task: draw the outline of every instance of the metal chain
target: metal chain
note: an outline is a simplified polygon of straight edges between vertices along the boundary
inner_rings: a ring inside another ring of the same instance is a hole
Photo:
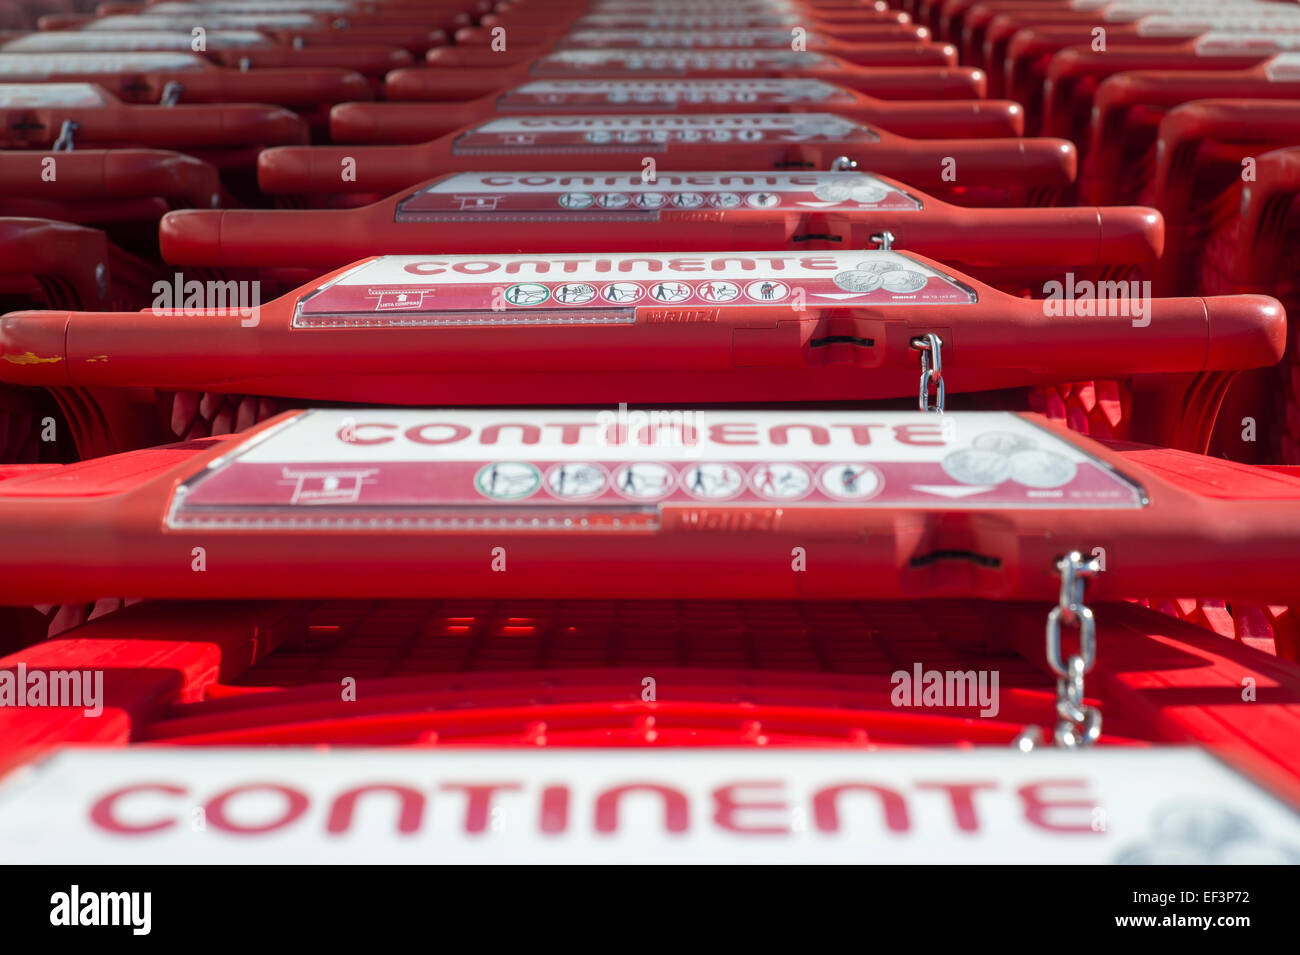
[[[920,351],[920,363],[921,371],[919,391],[919,408],[924,412],[943,413],[945,404],[945,388],[943,380],[941,352],[942,339],[935,332],[911,339],[910,346],[915,350]],[[934,405],[931,405],[931,393],[934,393]]]
[[[1056,561],[1055,566],[1061,580],[1058,603],[1048,614],[1045,631],[1047,661],[1058,677],[1055,708],[1058,719],[1053,736],[1055,746],[1065,749],[1077,749],[1092,745],[1100,737],[1102,717],[1098,709],[1085,704],[1084,676],[1094,666],[1096,655],[1095,617],[1092,610],[1083,602],[1085,582],[1101,570],[1099,558],[1085,560],[1080,552],[1074,551]],[[1061,643],[1062,624],[1079,629],[1079,651],[1064,659]],[[1015,745],[1023,751],[1030,751],[1042,743],[1042,732],[1035,726],[1027,729],[1016,738]]]
[[[79,124],[71,120],[65,120],[62,124],[59,135],[52,146],[52,152],[72,151],[74,148],[74,136],[79,128]]]

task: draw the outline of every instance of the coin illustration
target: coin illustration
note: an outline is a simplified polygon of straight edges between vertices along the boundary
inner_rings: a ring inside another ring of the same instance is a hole
[[[1008,432],[986,432],[977,436],[972,443],[973,447],[982,450],[993,451],[1004,454],[1011,454],[1035,447],[1035,442],[1030,438]]]
[[[817,185],[812,193],[818,200],[836,202],[848,201],[852,196],[854,191],[850,184],[845,182],[830,182]]]
[[[955,452],[946,456],[941,463],[943,470],[952,478],[960,483],[974,485],[994,485],[1002,483],[1011,475],[1011,461],[1009,457],[994,451],[981,450],[972,448]]]
[[[874,183],[864,183],[853,188],[851,192],[851,199],[856,203],[871,205],[878,204],[888,196],[889,192],[885,187]]]
[[[891,292],[902,293],[908,293],[917,291],[925,285],[927,281],[926,276],[920,272],[908,269],[893,269],[884,273],[881,278],[884,288]]]
[[[1032,449],[1015,453],[1009,457],[1011,477],[1019,483],[1028,487],[1045,488],[1059,487],[1071,481],[1077,472],[1077,467],[1071,460],[1054,452],[1036,449]]]
[[[874,273],[858,269],[838,272],[834,278],[834,284],[838,287],[847,291],[862,293],[874,291],[881,287],[881,277]]]

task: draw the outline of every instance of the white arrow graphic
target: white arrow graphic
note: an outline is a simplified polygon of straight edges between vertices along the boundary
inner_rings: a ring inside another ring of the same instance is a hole
[[[969,485],[912,485],[913,489],[924,493],[953,498],[959,498],[991,490],[995,486]]]

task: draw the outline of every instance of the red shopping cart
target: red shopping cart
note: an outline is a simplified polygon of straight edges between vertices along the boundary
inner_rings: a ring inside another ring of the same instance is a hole
[[[883,251],[827,252],[430,256],[384,256],[346,267],[264,305],[248,282],[182,282],[150,311],[127,313],[13,312],[0,318],[0,356],[37,356],[0,365],[0,377],[10,383],[54,389],[134,389],[163,422],[176,415],[172,392],[401,404],[479,405],[556,403],[896,400],[920,394],[927,408],[947,395],[1140,376],[1136,411],[1119,400],[1077,423],[1094,431],[1201,450],[1211,435],[1221,394],[1239,370],[1273,365],[1282,354],[1286,320],[1277,301],[1263,296],[1144,300],[1129,287],[1076,289],[1068,276],[1046,301],[1013,298],[915,254]],[[79,446],[113,447],[112,422],[78,438]],[[187,306],[220,292],[221,308]],[[124,425],[122,442],[139,441],[139,433]]]
[[[651,181],[639,173],[574,171],[453,173],[366,207],[331,210],[196,210],[165,216],[159,231],[162,255],[169,262],[239,274],[246,269],[266,281],[283,274],[296,284],[378,252],[441,254],[492,253],[502,248],[505,233],[513,250],[544,253],[796,249],[896,247],[964,268],[973,276],[1015,294],[1045,294],[1045,285],[1069,272],[1084,280],[1121,279],[1158,261],[1163,243],[1162,217],[1152,209],[1137,207],[971,209],[955,207],[890,179],[858,172],[658,172]]]
[[[946,199],[972,204],[1043,204],[1074,181],[1075,153],[1071,143],[1050,139],[911,140],[828,113],[507,115],[482,122],[427,143],[392,146],[354,146],[270,149],[259,156],[259,185],[268,194],[327,195],[358,193],[384,196],[442,172],[460,171],[470,164],[477,170],[571,168],[575,152],[625,157],[646,169],[642,156],[673,170],[825,168],[842,156]]]

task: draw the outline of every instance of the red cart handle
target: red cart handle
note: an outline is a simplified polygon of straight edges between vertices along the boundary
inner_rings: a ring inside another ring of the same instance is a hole
[[[0,259],[0,276],[33,276],[52,279],[70,286],[74,302],[85,308],[103,307],[110,295],[109,248],[106,236],[100,231],[66,223],[34,218],[0,217],[0,247],[6,251]],[[65,308],[72,303],[56,292],[52,297]]]
[[[825,55],[804,54],[795,62],[784,56],[741,56],[717,51],[668,53],[648,59],[625,51],[611,51],[596,64],[584,64],[580,70],[558,57],[544,57],[533,62],[514,65],[484,61],[482,54],[469,48],[445,47],[430,50],[425,58],[432,69],[396,69],[386,79],[386,97],[391,100],[463,100],[488,95],[501,88],[517,86],[534,79],[657,79],[774,77],[818,79],[889,100],[983,98],[988,80],[982,70],[913,62],[897,67],[862,67]]]
[[[41,183],[41,196],[58,201],[99,200],[110,197],[127,199],[161,197],[176,205],[209,208],[219,205],[221,190],[218,171],[206,162],[173,152],[136,149],[99,150],[86,149],[57,154],[57,177],[43,181],[42,174],[48,167],[49,155],[33,151],[0,151],[0,194],[15,197],[30,196],[33,192],[32,183]]]
[[[880,252],[569,256],[383,257],[338,271],[265,305],[233,299],[239,283],[221,283],[222,308],[186,311],[180,286],[166,308],[137,313],[13,312],[0,318],[0,356],[37,355],[44,360],[0,364],[0,378],[20,385],[137,387],[264,394],[324,400],[463,405],[617,401],[838,400],[895,398],[917,393],[917,338],[939,335],[948,392],[988,390],[1090,378],[1116,378],[1149,373],[1240,370],[1276,364],[1284,347],[1285,317],[1279,303],[1265,296],[1147,300],[1125,284],[1085,300],[1084,290],[1060,288],[1050,301],[1016,299],[918,256]],[[623,308],[607,286],[632,298]]]
[[[677,141],[655,150],[663,167],[678,170],[732,168],[829,167],[836,158],[845,155],[866,167],[939,195],[960,195],[968,189],[1001,188],[1022,196],[1038,189],[1055,190],[1072,184],[1077,169],[1074,145],[1059,139],[949,140],[911,140],[876,129],[876,142],[864,142],[862,126],[842,140],[826,142],[822,136],[799,144],[772,138],[729,145]],[[548,153],[530,146],[511,148],[511,135],[482,124],[425,144],[398,146],[286,147],[265,150],[258,159],[259,185],[267,194],[393,193],[438,173],[464,167],[468,160],[478,169],[515,169],[526,163],[540,169],[572,165],[571,150]],[[521,119],[535,129],[548,122],[560,137],[581,146],[583,128],[613,130],[624,118],[562,116]],[[639,128],[692,125],[695,117],[637,116],[627,122]],[[752,127],[760,114],[714,115],[698,118],[705,125],[736,124]],[[483,135],[483,148],[467,146],[464,139],[469,134]],[[823,122],[828,114],[801,114],[803,124]]]
[[[6,147],[53,148],[70,124],[75,144],[97,146],[121,145],[170,148],[223,147],[238,145],[276,145],[305,144],[311,140],[308,126],[297,114],[281,107],[254,105],[137,106],[111,101],[102,107],[80,108],[55,107],[0,109],[4,128],[0,140]]]
[[[815,235],[848,248],[872,248],[891,232],[894,246],[946,262],[989,267],[1021,265],[1062,271],[1073,266],[1148,264],[1160,257],[1164,230],[1160,213],[1143,207],[980,209],[956,207],[887,178],[856,173],[766,174],[759,179],[734,172],[711,172],[682,177],[661,173],[659,188],[673,190],[771,189],[780,202],[772,208],[712,208],[706,218],[689,209],[668,209],[632,219],[557,208],[566,190],[642,188],[638,173],[462,173],[427,182],[416,189],[364,207],[332,210],[235,210],[179,212],[165,216],[159,228],[163,258],[174,264],[245,268],[297,267],[329,270],[377,253],[490,253],[503,249],[502,234],[509,229],[512,250],[557,253],[590,250],[629,252],[687,250],[801,248]],[[445,227],[430,229],[418,205],[428,196],[461,196],[436,217]],[[501,187],[532,190],[517,207],[501,200]],[[854,205],[854,191],[879,198],[879,208]],[[536,220],[536,228],[517,228],[506,225],[528,214]],[[850,196],[850,202],[817,202],[818,194]],[[468,212],[456,203],[468,200]]]
[[[860,122],[879,125],[893,133],[911,138],[972,138],[1017,137],[1024,134],[1023,112],[1017,102],[984,100],[892,102],[841,89],[834,108],[837,114]],[[509,92],[466,101],[443,103],[344,103],[330,109],[331,138],[338,143],[418,143],[433,139],[499,114],[516,113],[519,109],[508,107]],[[554,113],[566,108],[585,114],[599,108],[625,112],[628,107],[590,102],[590,97],[579,97],[591,83],[583,83],[574,93],[575,106],[557,105],[552,101],[565,93],[554,90],[546,111]],[[720,107],[717,102],[678,103],[657,105],[678,112],[716,112],[720,108],[737,111],[735,101]],[[766,111],[802,111],[810,108],[807,100],[741,105],[739,110]],[[692,82],[696,91],[707,92],[709,80]],[[642,87],[653,93],[655,80]],[[528,87],[519,87],[513,92],[527,94]],[[837,102],[852,96],[852,103]]]

